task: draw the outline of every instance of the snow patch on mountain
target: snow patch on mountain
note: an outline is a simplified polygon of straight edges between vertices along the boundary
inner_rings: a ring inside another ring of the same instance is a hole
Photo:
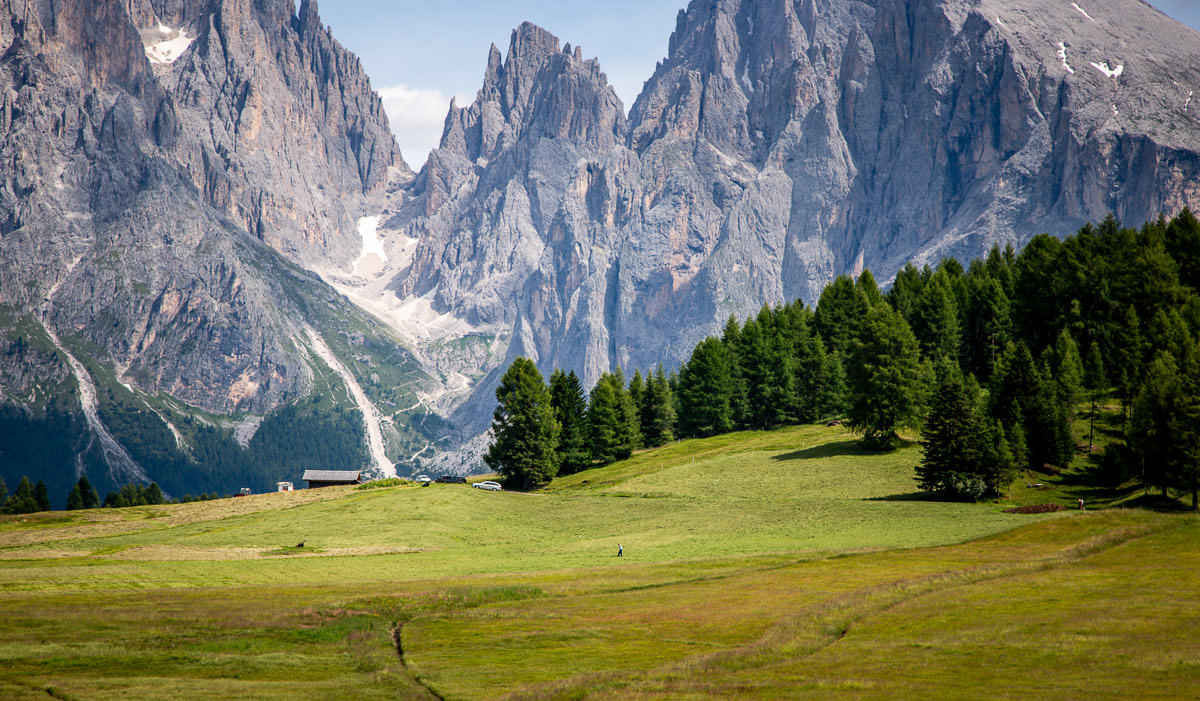
[[[1117,78],[1121,76],[1125,67],[1123,64],[1117,64],[1115,68],[1110,68],[1109,64],[1106,62],[1090,62],[1090,65],[1110,78]]]
[[[1058,50],[1057,54],[1062,64],[1062,65],[1069,74],[1074,74],[1075,72],[1068,62],[1065,43],[1061,41],[1058,44]]]
[[[145,45],[145,53],[151,63],[157,65],[169,65],[174,63],[191,45],[196,37],[189,37],[183,29],[175,30],[159,22],[157,26],[157,30],[159,34],[170,37],[161,41]]]

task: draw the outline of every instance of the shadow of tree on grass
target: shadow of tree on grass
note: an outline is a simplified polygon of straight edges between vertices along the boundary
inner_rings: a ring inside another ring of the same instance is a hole
[[[853,439],[828,443],[787,453],[772,456],[773,460],[784,461],[826,458],[844,456],[878,456],[879,452],[866,449],[861,445],[860,441]]]

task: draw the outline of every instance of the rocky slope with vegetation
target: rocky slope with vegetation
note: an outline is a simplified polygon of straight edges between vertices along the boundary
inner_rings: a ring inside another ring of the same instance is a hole
[[[319,435],[342,433],[363,419],[342,420],[340,412],[374,415],[388,441],[360,449],[364,428],[341,454],[291,458],[326,460],[383,471],[429,442],[411,408],[427,376],[397,338],[304,268],[322,260],[351,261],[362,243],[354,225],[365,204],[408,173],[359,61],[334,41],[307,0],[297,12],[290,0],[172,2],[168,0],[5,3],[0,19],[0,130],[0,258],[4,261],[0,284],[0,387],[3,391],[4,474],[14,484],[24,470],[45,477],[56,495],[86,467],[103,489],[131,480],[157,479],[176,493],[251,485],[260,490],[298,471],[280,457],[251,456],[255,431],[283,421],[291,431]],[[54,451],[20,437],[61,432]],[[327,347],[341,359],[336,367],[320,356]]]
[[[998,243],[1020,246],[1037,233],[1066,234],[1110,214],[1135,224],[1200,204],[1200,131],[1190,93],[1200,84],[1200,35],[1138,1],[1097,0],[1083,4],[952,0],[726,0],[693,3],[680,15],[666,54],[626,117],[596,61],[531,24],[516,29],[506,55],[492,48],[480,93],[470,106],[451,106],[442,142],[384,222],[385,242],[404,252],[384,274],[399,303],[417,299],[496,340],[489,369],[459,418],[480,426],[501,368],[522,354],[544,367],[574,367],[588,386],[615,365],[644,368],[681,362],[698,340],[718,329],[731,314],[746,318],[763,304],[815,298],[836,275],[871,268],[886,282],[907,262],[932,263],[947,255],[967,259]]]

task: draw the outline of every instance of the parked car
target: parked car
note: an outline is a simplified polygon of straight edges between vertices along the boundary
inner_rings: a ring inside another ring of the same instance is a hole
[[[433,482],[433,481],[429,476],[425,475],[419,475],[414,478],[414,482],[415,481],[423,485],[427,485]]]
[[[482,489],[492,491],[498,491],[502,489],[501,485],[499,483],[492,481],[482,481],[473,484],[474,488]]]
[[[447,474],[443,474],[436,479],[437,482],[442,483],[466,483],[466,478],[461,476]]]

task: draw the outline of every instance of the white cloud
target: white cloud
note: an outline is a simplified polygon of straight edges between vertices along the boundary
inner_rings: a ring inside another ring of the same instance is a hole
[[[404,158],[415,171],[421,167],[430,151],[438,146],[451,97],[440,90],[425,88],[414,88],[402,84],[378,89],[391,127]]]

